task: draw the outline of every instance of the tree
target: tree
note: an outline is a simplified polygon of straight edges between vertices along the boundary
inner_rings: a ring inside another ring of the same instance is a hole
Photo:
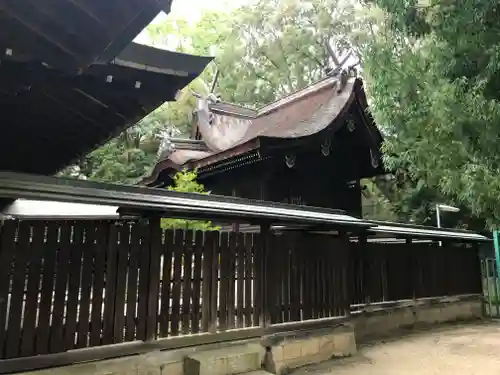
[[[205,194],[210,194],[204,190],[204,186],[196,181],[197,174],[193,171],[184,170],[175,174],[173,178],[173,185],[168,187],[168,190],[181,192]],[[220,228],[212,225],[211,222],[196,221],[180,219],[161,219],[161,228],[168,229],[204,230],[202,231],[217,230]]]
[[[500,40],[498,36],[500,21],[498,17],[499,5],[494,1],[483,0],[459,2],[402,0],[375,0],[375,4],[383,9],[385,13],[372,38],[368,38],[362,46],[364,72],[372,100],[371,109],[377,122],[383,125],[387,135],[385,145],[385,161],[390,168],[408,173],[409,179],[419,186],[426,186],[451,201],[468,208],[473,215],[486,218],[491,226],[496,226],[500,217],[500,181],[499,177],[500,147],[499,139],[500,100]]]

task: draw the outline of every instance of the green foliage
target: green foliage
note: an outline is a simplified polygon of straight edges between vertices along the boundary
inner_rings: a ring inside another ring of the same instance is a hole
[[[169,186],[167,190],[189,193],[210,194],[204,190],[204,186],[196,181],[197,174],[193,171],[184,170],[175,174],[173,178],[173,186]],[[212,226],[211,222],[196,221],[179,219],[161,219],[161,227],[164,229],[174,229],[197,230],[207,231],[218,230],[220,227]]]
[[[497,2],[484,0],[459,2],[390,0],[378,0],[373,2],[385,10],[385,15],[379,24],[373,38],[367,40],[362,47],[364,72],[372,99],[371,108],[377,122],[383,125],[387,135],[385,146],[385,162],[391,169],[408,172],[409,180],[435,191],[437,195],[468,208],[476,216],[486,218],[491,226],[497,226],[500,218],[500,144],[498,140],[500,133],[500,95],[498,90],[500,73],[500,49],[498,7]]]

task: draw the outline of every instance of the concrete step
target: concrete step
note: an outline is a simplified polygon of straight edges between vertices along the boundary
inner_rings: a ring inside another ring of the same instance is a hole
[[[256,370],[258,371],[253,371],[242,374],[240,375],[273,375],[273,374],[268,372],[264,370]]]
[[[185,358],[184,367],[184,373],[191,375],[231,375],[242,374],[258,370],[261,368],[262,353],[263,349],[260,345],[238,345],[197,352],[189,355]]]

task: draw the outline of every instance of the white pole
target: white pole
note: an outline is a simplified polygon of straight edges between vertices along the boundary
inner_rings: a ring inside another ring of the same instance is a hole
[[[441,228],[440,211],[440,209],[439,205],[436,205],[436,211],[437,227],[440,228]]]
[[[436,206],[436,213],[437,227],[440,228],[441,228],[440,211],[440,207],[438,203]],[[439,247],[442,247],[442,241],[439,241]]]

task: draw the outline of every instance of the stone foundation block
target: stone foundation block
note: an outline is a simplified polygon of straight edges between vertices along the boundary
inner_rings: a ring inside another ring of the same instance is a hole
[[[306,330],[299,332],[291,332],[264,339],[263,344],[266,348],[266,358],[264,362],[266,370],[274,374],[286,374],[292,369],[315,363],[323,362],[334,357],[350,356],[356,353],[356,345],[353,326],[349,324],[345,324],[335,327],[316,330]]]
[[[184,374],[195,375],[233,375],[258,370],[261,366],[261,353],[262,349],[258,346],[251,347],[244,345],[239,346],[203,351],[191,354],[186,357],[184,363]]]

